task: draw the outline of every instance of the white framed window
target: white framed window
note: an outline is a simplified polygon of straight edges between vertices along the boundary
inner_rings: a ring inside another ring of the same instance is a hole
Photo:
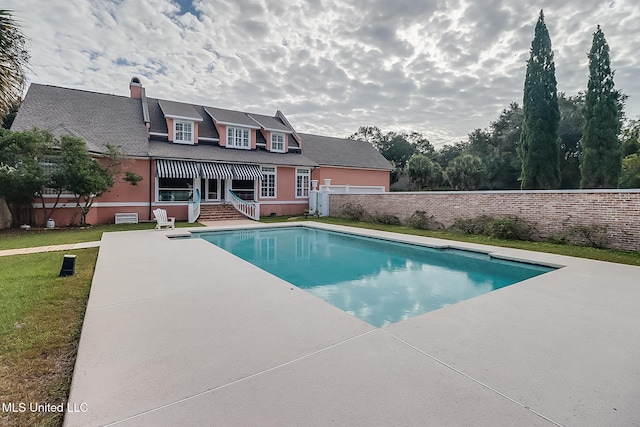
[[[244,149],[250,149],[251,147],[250,135],[251,133],[250,129],[245,128],[241,128],[227,127],[227,147],[239,148]]]
[[[261,188],[260,193],[262,198],[276,198],[276,167],[261,167],[262,174],[264,178],[261,182]]]
[[[59,166],[60,158],[61,157],[53,155],[54,156],[44,156],[39,163],[45,177],[50,178],[57,170]],[[54,197],[58,195],[58,190],[51,188],[44,188],[42,191],[42,195],[45,197]],[[60,195],[63,197],[71,197],[75,196],[75,194],[64,189]]]
[[[277,152],[284,153],[285,151],[285,135],[281,133],[273,133],[272,131],[271,136],[271,151],[273,152]]]
[[[307,168],[296,168],[296,197],[301,198],[308,197],[309,186],[310,180],[310,170]]]
[[[174,143],[186,143],[193,144],[193,123],[191,122],[178,121],[174,120]]]

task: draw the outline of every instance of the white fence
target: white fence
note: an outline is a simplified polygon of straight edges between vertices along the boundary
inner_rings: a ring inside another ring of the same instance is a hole
[[[329,194],[370,194],[385,193],[385,186],[368,186],[344,185],[330,185],[330,179],[324,179],[324,185],[321,184],[318,191],[318,180],[312,180],[312,190],[309,191],[309,207],[308,211],[310,215],[329,216]]]

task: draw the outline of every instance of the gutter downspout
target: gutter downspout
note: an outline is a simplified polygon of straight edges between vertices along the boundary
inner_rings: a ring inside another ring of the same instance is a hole
[[[152,172],[153,170],[153,159],[154,158],[150,157],[149,170],[149,199],[148,214],[148,218],[151,222],[152,218],[152,210],[153,190],[153,183],[154,181]]]
[[[143,118],[145,125],[148,141],[150,141],[150,118],[145,88],[141,86],[141,102],[142,108]],[[153,183],[156,181],[153,177],[153,158],[149,157],[150,162],[149,165],[149,195],[148,218],[151,222],[152,219],[152,213],[153,191]]]

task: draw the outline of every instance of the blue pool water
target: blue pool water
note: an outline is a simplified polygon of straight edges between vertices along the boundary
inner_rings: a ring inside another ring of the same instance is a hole
[[[485,254],[453,249],[438,249],[306,227],[277,228],[199,233],[194,234],[224,249],[270,273],[283,279],[343,310],[375,326],[380,327],[459,302],[553,270],[553,268],[530,264],[494,259]]]

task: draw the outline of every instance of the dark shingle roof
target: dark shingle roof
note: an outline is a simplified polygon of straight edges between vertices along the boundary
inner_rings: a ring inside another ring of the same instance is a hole
[[[287,127],[279,118],[263,115],[251,113],[248,113],[248,115],[259,123],[263,127],[268,130],[279,130],[285,132],[293,132],[293,130]]]
[[[146,156],[148,144],[142,113],[142,108],[140,99],[105,94],[38,84],[32,83],[12,126],[12,130],[20,131],[36,128],[50,131],[57,136],[69,134],[83,138],[86,142],[89,151],[99,153],[105,152],[106,145],[120,145],[129,156]]]
[[[157,133],[168,133],[167,125],[165,120],[164,115],[159,105],[159,100],[152,98],[147,98],[148,108],[150,120],[150,132]]]
[[[187,119],[191,119],[195,121],[202,121],[203,117],[196,111],[196,107],[190,104],[189,104],[159,99],[158,103],[161,109],[165,116],[183,118]]]
[[[151,140],[147,138],[140,99],[37,84],[33,83],[30,88],[12,126],[13,130],[27,130],[35,127],[50,131],[56,135],[72,134],[85,140],[90,151],[98,153],[104,152],[107,144],[122,146],[127,155],[144,157],[204,160],[237,163],[249,163],[314,167],[319,165],[391,170],[391,165],[370,143],[301,133],[302,142],[302,153],[271,153],[264,150],[243,150],[220,147],[214,143],[200,144],[194,146],[170,143],[157,138]],[[167,134],[166,121],[160,104],[174,113],[189,113],[188,117],[199,116],[204,119],[199,124],[199,136],[209,138],[219,138],[212,120],[206,112],[212,113],[220,121],[249,125],[257,128],[258,124],[246,113],[148,98],[149,115],[151,123],[150,132]],[[250,113],[267,128],[292,130],[280,118]],[[296,146],[295,141],[289,141],[289,147]]]
[[[231,163],[252,163],[272,165],[281,165],[314,167],[319,165],[303,154],[289,153],[274,153],[263,150],[246,150],[225,148],[215,145],[204,144],[194,145],[175,144],[165,141],[160,141],[152,140],[149,144],[149,155],[153,157],[162,158],[185,159],[228,162]]]
[[[253,128],[259,128],[259,125],[255,121],[248,117],[246,113],[238,111],[228,110],[210,107],[204,107],[204,110],[212,116],[218,122],[242,125]]]
[[[200,106],[195,106],[197,112],[203,117],[203,121],[198,123],[198,133],[199,137],[202,137],[219,139],[219,134],[211,118],[205,111],[204,107]]]
[[[152,98],[147,98],[150,120],[150,132],[157,133],[168,133],[165,117],[161,105],[165,105],[169,102],[174,106],[179,106],[173,111],[182,110],[187,111],[187,108],[196,117],[200,117],[204,120],[198,122],[198,137],[219,139],[219,135],[209,115],[205,112],[204,107],[200,106],[169,101]]]
[[[305,134],[299,133],[302,140],[302,152],[308,157],[322,166],[335,166],[374,169],[393,170],[391,163],[380,154],[370,143],[363,141],[321,136],[309,134]]]

